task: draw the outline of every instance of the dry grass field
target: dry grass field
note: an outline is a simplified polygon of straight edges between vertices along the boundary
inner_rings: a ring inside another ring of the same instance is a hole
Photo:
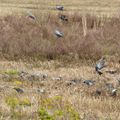
[[[16,120],[40,120],[97,120],[119,120],[120,118],[119,111],[120,113],[120,86],[117,80],[120,78],[119,71],[120,65],[112,62],[111,59],[115,61],[114,57],[110,59],[110,61],[108,57],[109,65],[109,69],[114,70],[115,68],[119,72],[112,74],[105,72],[108,68],[104,71],[104,75],[100,76],[94,72],[94,66],[84,64],[77,62],[74,64],[67,65],[54,60],[49,62],[31,62],[33,63],[28,62],[0,61],[0,70],[1,74],[0,79],[1,79],[0,90],[0,103],[1,101],[0,108],[0,119],[3,120],[9,119],[11,120],[15,119]],[[111,96],[109,88],[106,84],[111,84],[115,86],[118,90],[117,92],[117,96]],[[83,83],[84,80],[90,80],[88,79],[95,80],[95,85],[89,86]],[[95,92],[98,90],[102,91],[100,95]],[[17,91],[13,88],[19,88],[23,91]]]
[[[10,14],[16,13],[19,14],[26,12],[26,10],[30,9],[35,11],[36,13],[38,10],[43,13],[49,12],[56,13],[55,9],[54,11],[54,6],[57,4],[61,4],[65,6],[65,11],[70,12],[76,12],[74,11],[84,14],[82,13],[87,13],[99,16],[103,15],[107,15],[109,17],[113,16],[117,16],[119,15],[120,7],[119,8],[120,1],[118,0],[99,0],[101,1],[93,0],[43,0],[45,1],[41,0],[19,0],[21,1],[13,0],[0,0],[0,11],[1,15]]]
[[[0,0],[0,120],[120,120],[120,46],[120,21],[119,17],[120,5],[120,0],[99,0],[101,1],[93,0],[34,0]],[[106,59],[105,63],[106,67],[102,69],[103,74],[99,75],[95,70],[96,62],[104,55]],[[83,25],[82,21],[84,15],[86,15],[87,29],[87,35],[83,36]],[[55,28],[63,31],[63,38],[57,39],[54,33]],[[55,6],[60,4],[65,7],[65,11],[60,12],[55,9]],[[27,11],[31,11],[35,16],[37,20],[33,20],[27,17]],[[59,20],[60,14],[65,14],[68,18],[68,22]],[[93,80],[92,84],[86,84],[84,80]],[[113,90],[117,90],[116,94],[113,94]]]

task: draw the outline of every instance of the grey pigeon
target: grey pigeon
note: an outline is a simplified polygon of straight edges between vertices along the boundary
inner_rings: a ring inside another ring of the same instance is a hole
[[[38,89],[37,92],[40,93],[45,93],[45,89]]]
[[[24,71],[21,71],[19,74],[20,77],[24,77],[24,76],[28,75],[28,73]]]
[[[55,34],[57,37],[58,38],[63,37],[63,33],[58,30],[55,30]]]
[[[118,80],[118,85],[120,85],[120,80]]]
[[[112,90],[110,95],[115,97],[117,94],[117,89],[114,89]]]
[[[114,89],[114,87],[112,83],[106,83],[106,86],[108,90],[110,90]]]
[[[95,95],[101,95],[102,91],[101,93],[101,90],[97,89],[95,92]]]
[[[64,7],[61,5],[56,5],[56,9],[62,11],[63,11]]]
[[[14,87],[16,88],[12,88],[14,89],[19,93],[23,93],[24,91],[20,88]]]
[[[67,82],[67,86],[76,85],[80,84],[81,80],[77,79],[72,79],[74,80],[69,80],[71,81]]]
[[[62,21],[66,21],[67,23],[68,19],[65,15],[60,15],[59,17]]]
[[[27,13],[28,15],[27,16],[32,19],[35,20],[36,20],[36,17],[31,13],[33,12],[28,11]]]
[[[92,86],[93,85],[95,81],[93,80],[85,80],[82,82],[89,86]]]
[[[63,79],[62,76],[58,76],[60,77],[54,77],[51,79],[58,81],[59,81]]]
[[[106,86],[108,89],[110,96],[116,96],[117,92],[117,91],[116,87],[115,89],[112,83],[107,83]]]
[[[95,67],[96,72],[100,75],[103,74],[100,70],[105,67],[105,57],[102,57],[98,62]]]
[[[74,79],[70,81],[74,83],[77,84],[78,84],[82,81],[79,79]]]

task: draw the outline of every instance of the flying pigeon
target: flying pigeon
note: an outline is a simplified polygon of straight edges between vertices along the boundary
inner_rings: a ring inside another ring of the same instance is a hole
[[[36,20],[36,17],[31,13],[33,12],[28,11],[27,14],[28,14],[27,17],[32,18],[30,19]]]
[[[100,75],[103,74],[100,70],[105,67],[105,57],[102,57],[96,65],[95,68],[96,72]]]
[[[63,37],[63,33],[58,30],[55,30],[55,34],[58,38]]]

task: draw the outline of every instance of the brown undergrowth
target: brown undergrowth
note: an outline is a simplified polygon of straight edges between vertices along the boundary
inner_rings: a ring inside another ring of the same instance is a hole
[[[78,58],[95,60],[106,54],[111,55],[120,54],[120,47],[119,49],[120,39],[119,41],[120,36],[119,31],[120,33],[120,20],[117,18],[113,18],[109,19],[104,17],[98,18],[87,15],[87,34],[84,38],[83,34],[82,19],[81,15],[77,14],[78,13],[70,14],[65,13],[68,17],[68,22],[64,22],[59,19],[58,17],[60,13],[58,15],[52,14],[45,14],[40,20],[40,18],[36,16],[37,20],[35,21],[25,17],[26,16],[11,16],[1,17],[0,20],[0,50],[1,58],[3,57],[8,59],[12,59],[28,57],[40,59],[45,59],[43,58],[52,59],[60,58],[58,57],[61,56],[68,55],[66,56],[73,55],[75,58],[76,54]],[[57,29],[61,30],[64,34],[63,38],[60,38],[58,40],[54,34],[54,30]]]

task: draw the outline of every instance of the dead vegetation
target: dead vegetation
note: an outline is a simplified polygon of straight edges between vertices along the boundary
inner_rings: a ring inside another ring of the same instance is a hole
[[[120,23],[119,18],[113,18],[109,19],[105,18],[100,18],[92,17],[88,15],[87,18],[87,33],[86,37],[83,36],[82,17],[78,14],[66,14],[68,17],[69,21],[67,22],[60,21],[60,20],[57,15],[52,14],[48,14],[43,17],[42,21],[38,19],[39,20],[33,21],[25,17],[26,16],[11,16],[1,17],[0,20],[0,48],[1,58],[4,57],[8,59],[17,59],[23,57],[32,57],[40,59],[44,58],[51,59],[55,59],[61,56],[67,55],[74,54],[78,56],[78,58],[95,60],[99,58],[103,55],[118,55],[120,54],[119,45],[120,44],[119,35],[120,30],[119,29]],[[64,32],[64,37],[57,40],[56,39],[54,34],[54,30],[57,28]]]
[[[119,37],[120,39],[120,22],[119,18],[96,17],[88,15],[86,15],[86,20],[87,26],[86,35],[83,34],[83,29],[82,16],[77,13],[64,13],[68,17],[68,21],[61,21],[58,16],[62,13],[56,14],[48,13],[37,16],[39,13],[34,16],[36,16],[36,21],[30,19],[23,15],[21,16],[16,16],[12,15],[6,16],[0,18],[0,58],[10,60],[18,60],[17,62],[11,61],[0,61],[0,82],[1,80],[0,89],[0,119],[3,120],[7,119],[10,120],[16,119],[17,120],[60,120],[104,120],[108,119],[113,120],[120,120],[120,100],[120,82],[119,84],[120,75],[119,77],[120,67],[119,60],[120,50],[119,46],[120,42]],[[104,74],[100,76],[95,73],[95,61],[104,55],[107,56],[108,68],[103,72]],[[57,39],[54,34],[54,29],[60,29],[64,34],[63,38]],[[111,85],[113,88],[117,88],[117,95],[111,95]],[[92,80],[95,82],[91,85],[85,84],[84,80]],[[45,62],[38,61],[43,59]],[[28,60],[32,58],[32,62]]]
[[[120,110],[120,100],[119,102],[120,94],[120,85],[117,80],[120,78],[119,71],[114,74],[106,73],[104,70],[104,75],[100,76],[94,72],[94,67],[86,66],[78,62],[78,63],[65,67],[62,66],[63,64],[59,62],[55,61],[31,63],[20,62],[16,62],[0,61],[0,79],[1,83],[0,86],[0,98],[1,96],[0,103],[1,103],[0,108],[0,119],[6,119],[10,120],[17,119],[17,120],[21,119],[25,120],[26,119],[31,120],[29,119],[38,120],[64,120],[68,119],[75,120],[107,120],[105,119],[119,120],[120,116],[119,114]],[[113,96],[109,93],[111,92],[107,84],[112,84],[118,90],[116,96]],[[94,84],[90,86],[84,83],[84,80],[95,80]],[[114,66],[111,66],[111,68],[119,69],[120,65],[114,62]],[[98,89],[101,93],[96,92]],[[39,65],[36,68],[35,64]],[[13,88],[18,88],[18,92],[16,89]],[[113,63],[112,61],[108,63]],[[21,93],[20,88],[22,91]],[[59,68],[58,66],[59,63]]]

